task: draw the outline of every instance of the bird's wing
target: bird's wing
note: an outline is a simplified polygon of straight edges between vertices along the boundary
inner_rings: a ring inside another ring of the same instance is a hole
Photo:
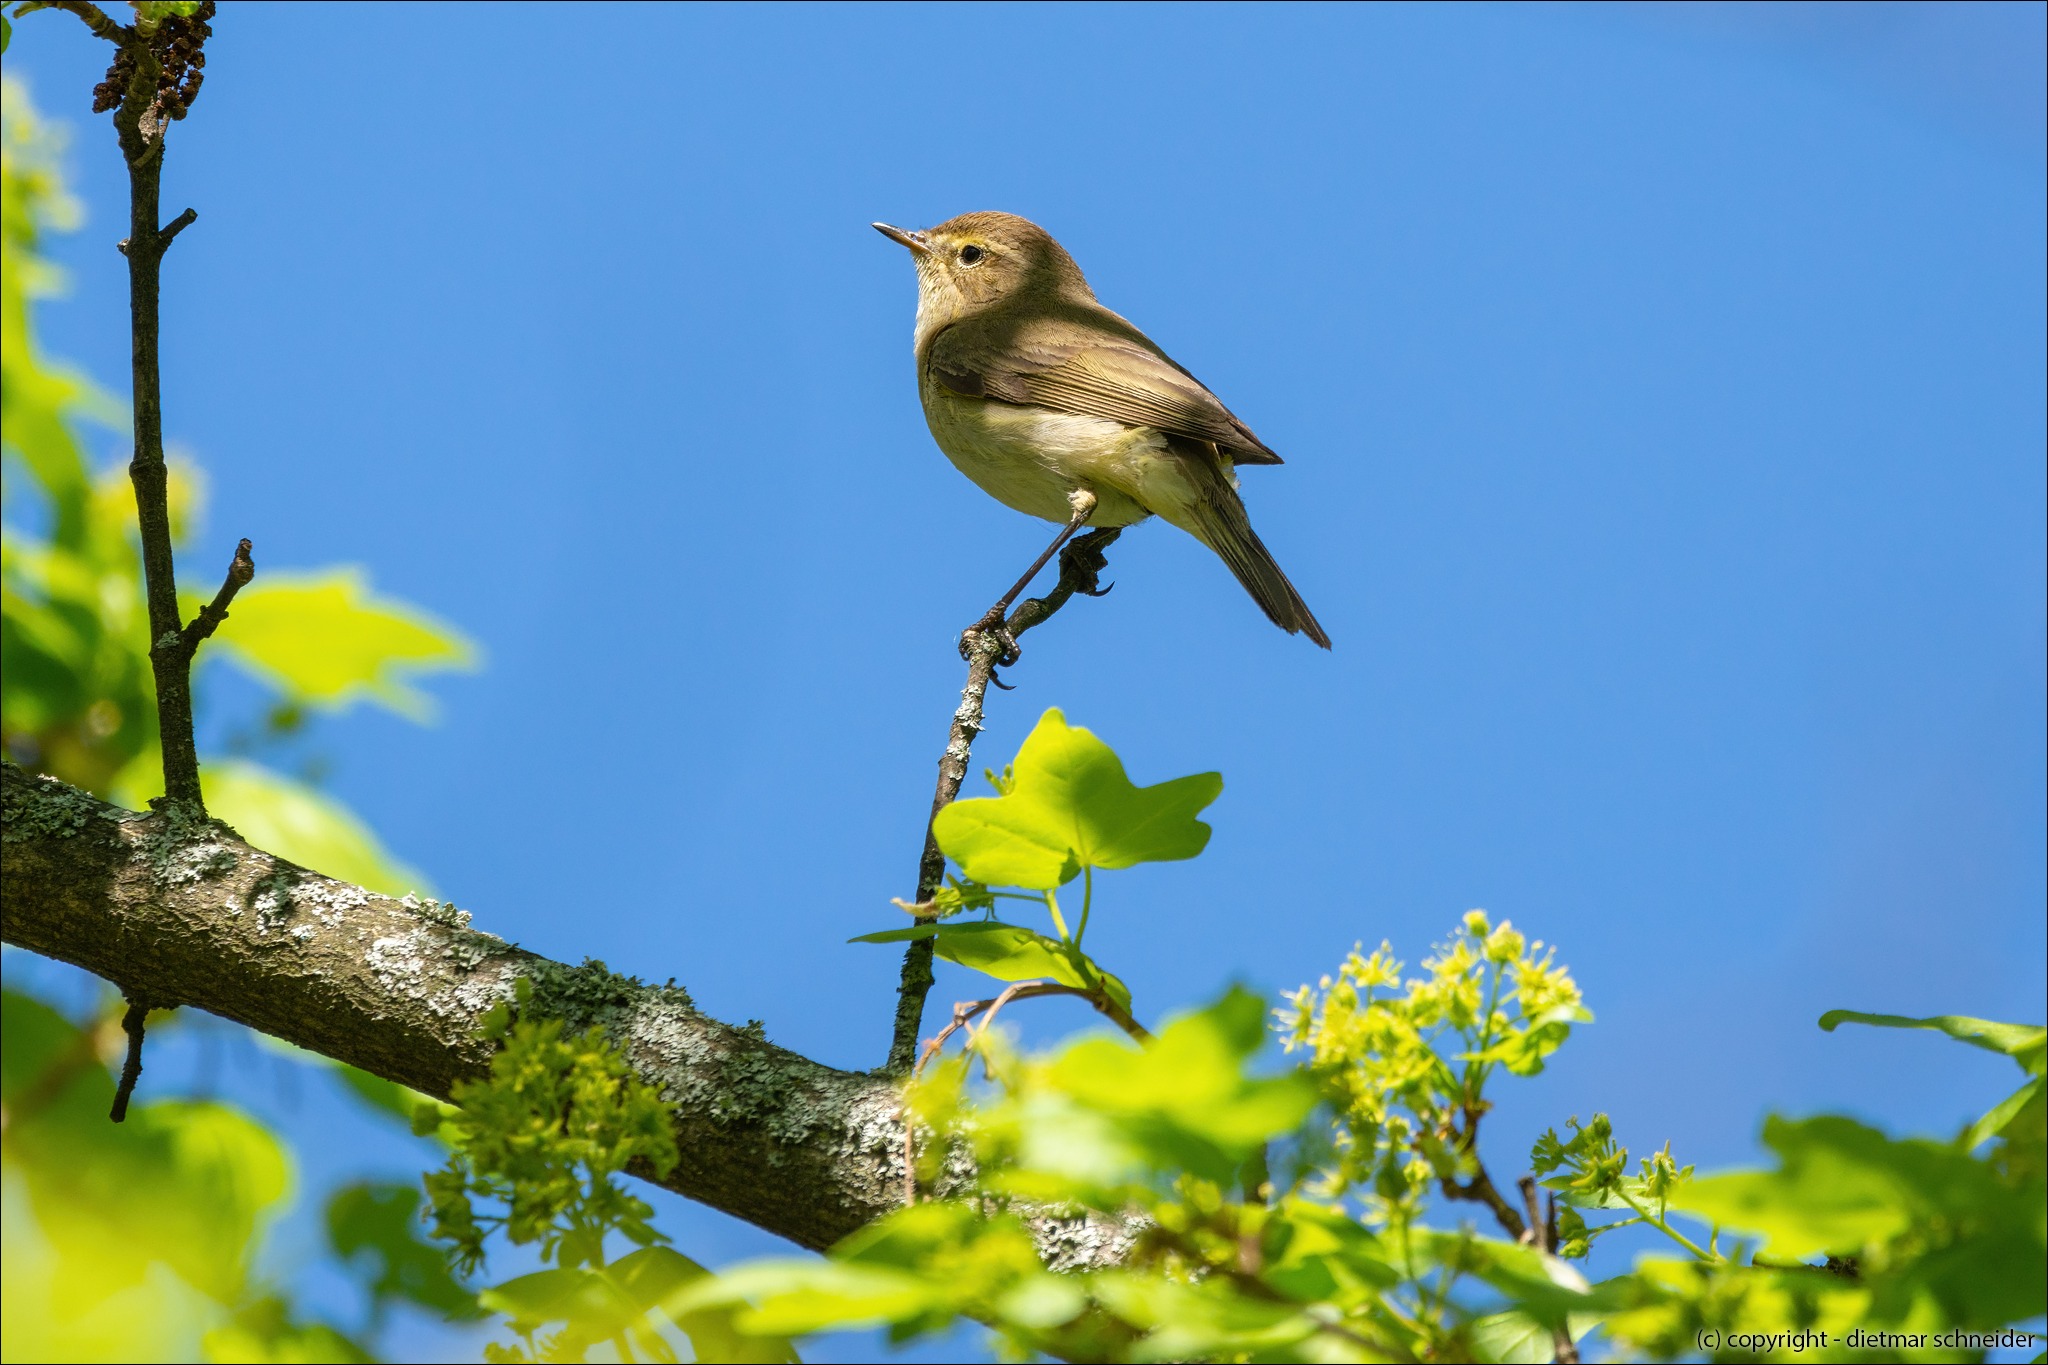
[[[925,363],[934,378],[953,392],[1112,420],[1213,444],[1237,463],[1278,464],[1281,458],[1267,447],[1202,384],[1163,355],[1133,340],[1100,332],[1073,340],[1035,337],[1028,328],[1012,334],[998,348],[956,326],[934,338]]]

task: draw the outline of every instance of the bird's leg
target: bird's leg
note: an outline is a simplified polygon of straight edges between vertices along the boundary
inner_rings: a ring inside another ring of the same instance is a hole
[[[1071,514],[1066,525],[1019,579],[981,618],[961,633],[960,650],[964,659],[970,655],[970,636],[994,633],[1002,649],[996,663],[1004,667],[1015,664],[1021,656],[1020,646],[1006,624],[1007,614],[1017,598],[1036,576],[1082,527],[1095,510],[1099,499],[1090,489],[1074,489],[1069,495]]]

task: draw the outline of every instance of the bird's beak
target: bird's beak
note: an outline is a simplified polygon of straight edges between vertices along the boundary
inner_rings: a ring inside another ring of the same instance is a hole
[[[931,250],[922,233],[904,229],[880,222],[870,224],[879,232],[909,249],[918,256],[929,255]]]

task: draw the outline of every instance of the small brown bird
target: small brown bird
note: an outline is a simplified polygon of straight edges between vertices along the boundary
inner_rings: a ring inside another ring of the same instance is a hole
[[[1329,638],[1250,525],[1238,493],[1234,465],[1283,462],[1205,387],[1127,320],[1099,304],[1074,260],[1049,233],[1018,215],[975,211],[919,232],[875,222],[874,228],[911,250],[920,286],[914,342],[922,404],[935,441],[959,470],[1005,505],[1065,527],[1021,581],[972,630],[1000,629],[1008,605],[1081,526],[1123,527],[1155,514],[1214,549],[1272,622],[1328,648]]]

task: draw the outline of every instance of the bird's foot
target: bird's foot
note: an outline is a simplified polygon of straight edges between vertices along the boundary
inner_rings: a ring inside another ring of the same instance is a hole
[[[1089,597],[1106,596],[1115,584],[1099,585],[1099,575],[1107,568],[1106,549],[1120,534],[1121,528],[1103,528],[1085,534],[1072,541],[1062,550],[1060,558],[1061,581],[1073,585],[1073,591]]]
[[[962,659],[971,660],[980,640],[992,640],[998,649],[994,662],[997,667],[1007,667],[1015,664],[1021,657],[1021,648],[1014,633],[1009,628],[1004,607],[999,604],[961,633],[959,647]]]

